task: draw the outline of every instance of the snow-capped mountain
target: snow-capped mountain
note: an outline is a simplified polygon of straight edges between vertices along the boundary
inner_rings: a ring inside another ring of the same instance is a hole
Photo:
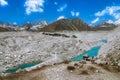
[[[45,21],[40,21],[42,22],[39,22],[35,24],[31,27],[31,30],[38,30],[48,25],[49,24]]]

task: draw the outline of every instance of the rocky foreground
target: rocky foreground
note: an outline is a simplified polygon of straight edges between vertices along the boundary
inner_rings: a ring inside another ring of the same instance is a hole
[[[119,80],[120,78],[119,74],[120,76],[120,73],[118,72],[113,72],[116,70],[112,68],[111,67],[112,71],[112,72],[102,68],[102,67],[99,66],[90,62],[80,61],[77,61],[73,62],[65,62],[57,64],[46,66],[41,67],[43,68],[38,68],[29,72],[21,72],[10,75],[6,77],[2,77],[1,80]]]
[[[120,47],[119,42],[120,44],[120,38],[119,27],[114,30],[110,31],[94,31],[74,32],[58,32],[54,34],[53,33],[49,35],[45,33],[39,32],[30,32],[26,31],[16,32],[8,32],[0,33],[0,72],[1,76],[0,79],[3,80],[74,80],[118,80],[120,79],[119,74],[120,76],[119,70],[120,72]],[[61,62],[67,61],[71,58],[75,57],[90,49],[96,46],[101,46],[101,48],[99,51],[97,59],[94,64],[89,61],[84,63],[78,62],[73,62],[63,63]],[[9,69],[13,68],[21,64],[32,62],[34,62],[35,61],[39,61],[42,63],[37,66],[33,68],[27,69],[24,71],[2,77],[3,73],[4,72]],[[100,42],[100,40],[107,40],[108,42],[109,43]],[[72,65],[72,69],[67,67]],[[61,34],[63,35],[58,35]]]
[[[8,69],[12,68],[21,64],[27,63],[35,61],[43,62],[48,61],[48,62],[52,60],[53,61],[57,61],[53,59],[55,58],[56,60],[56,56],[62,58],[59,62],[70,59],[71,58],[81,54],[86,51],[90,49],[95,46],[101,46],[106,44],[99,41],[99,40],[103,39],[107,39],[106,38],[108,32],[100,33],[102,32],[80,32],[82,33],[76,32],[63,32],[63,34],[70,36],[68,37],[56,36],[44,35],[43,33],[22,31],[23,32],[8,32],[0,33],[0,72],[3,72]],[[74,35],[78,38],[74,38],[73,36]],[[106,36],[102,36],[102,35],[106,35]],[[92,37],[95,36],[97,37]]]

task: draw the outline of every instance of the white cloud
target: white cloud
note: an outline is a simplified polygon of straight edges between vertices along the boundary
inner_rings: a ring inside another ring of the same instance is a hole
[[[58,5],[58,2],[54,2],[55,5]]]
[[[58,12],[62,12],[63,10],[67,8],[67,4],[65,4],[58,9],[57,10]]]
[[[75,16],[75,14],[72,10],[71,12],[71,15],[74,16]]]
[[[96,13],[95,12],[95,16],[102,16],[107,12],[104,10],[102,11],[100,13],[100,11]]]
[[[119,25],[120,23],[120,19],[119,19],[115,21],[109,20],[105,22],[110,23],[117,25]]]
[[[17,25],[17,23],[15,22],[13,22],[13,25]]]
[[[57,19],[57,20],[64,19],[66,18],[63,16],[59,16]]]
[[[96,14],[95,12],[95,16],[104,16],[105,14],[112,15],[117,11],[120,10],[120,6],[109,6],[111,7],[106,7],[104,10],[100,11],[99,10]]]
[[[110,15],[108,16],[113,17],[114,21],[110,20],[107,21],[107,22],[115,24],[120,24],[119,20],[120,22],[120,6],[110,6],[108,7],[107,7],[101,11],[96,12],[95,15],[95,16],[99,17],[97,18],[104,17],[106,15]]]
[[[94,26],[91,22],[91,24],[89,24],[89,26],[94,27],[95,25]]]
[[[76,12],[76,16],[79,16],[79,12]]]
[[[71,15],[74,16],[79,16],[79,12],[77,12],[71,11]]]
[[[111,20],[109,20],[105,22],[109,23],[113,23],[115,22]]]
[[[105,22],[110,23],[117,25],[119,25],[120,23],[120,19],[119,19],[115,21],[109,20]]]
[[[41,12],[39,13],[44,12],[43,6],[45,5],[43,5],[45,1],[43,0],[26,0],[25,4],[24,5],[26,8],[26,14],[28,14],[28,15],[32,12]]]
[[[115,21],[114,24],[119,25],[120,25],[120,19],[119,19]]]
[[[9,4],[8,3],[6,0],[0,0],[0,4],[1,6],[5,6]]]
[[[120,13],[114,13],[113,16],[115,19],[120,19]]]
[[[92,21],[90,22],[93,24],[99,21],[99,18],[97,18]]]

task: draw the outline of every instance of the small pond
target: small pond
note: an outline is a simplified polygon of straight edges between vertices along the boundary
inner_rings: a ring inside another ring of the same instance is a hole
[[[99,42],[108,43],[108,41],[106,40],[99,40],[101,41]]]
[[[7,70],[5,73],[9,73],[10,74],[14,73],[19,70],[20,70],[34,66],[40,63],[41,62],[34,62],[32,63],[28,63],[20,65],[18,67],[11,69]]]
[[[70,59],[70,61],[78,61],[83,59],[83,56],[88,55],[91,57],[95,56],[93,57],[97,56],[98,52],[100,48],[100,46],[95,46],[97,47],[94,47],[80,55],[76,57]]]

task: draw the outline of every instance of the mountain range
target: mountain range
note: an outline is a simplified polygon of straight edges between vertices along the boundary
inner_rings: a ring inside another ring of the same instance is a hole
[[[36,31],[45,32],[49,32],[64,31],[91,31],[106,30],[112,30],[117,27],[115,24],[107,23],[106,22],[99,25],[95,26],[94,27],[87,24],[80,19],[78,18],[74,18],[72,19],[61,19],[49,24],[45,21],[42,21],[35,24],[31,24],[30,22],[25,24],[22,26],[21,27],[17,25],[0,24],[1,25],[0,27],[0,31],[15,31],[17,30],[18,31],[22,29],[20,28],[25,28],[21,30],[23,30]]]

